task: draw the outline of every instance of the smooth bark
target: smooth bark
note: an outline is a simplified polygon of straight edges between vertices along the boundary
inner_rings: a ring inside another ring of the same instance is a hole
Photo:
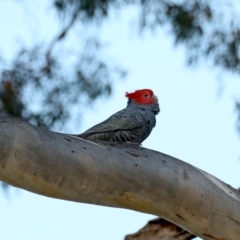
[[[129,144],[110,146],[96,143],[76,137],[52,132],[31,125],[20,119],[5,117],[0,117],[0,180],[29,191],[55,198],[107,206],[125,208],[156,215],[173,222],[203,239],[212,240],[240,240],[240,193],[235,189],[209,174],[189,164],[165,154]]]

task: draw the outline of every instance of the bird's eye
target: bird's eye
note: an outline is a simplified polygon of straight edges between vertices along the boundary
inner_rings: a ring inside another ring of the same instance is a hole
[[[149,97],[149,95],[147,94],[143,95],[146,97]]]

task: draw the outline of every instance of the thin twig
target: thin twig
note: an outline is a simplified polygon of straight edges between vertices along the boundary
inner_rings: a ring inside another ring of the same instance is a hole
[[[79,8],[78,8],[73,15],[70,21],[60,32],[52,41],[50,44],[48,49],[46,53],[46,59],[48,63],[50,59],[50,56],[51,52],[54,47],[54,46],[57,42],[61,40],[65,37],[67,33],[74,24],[79,14],[80,13]]]

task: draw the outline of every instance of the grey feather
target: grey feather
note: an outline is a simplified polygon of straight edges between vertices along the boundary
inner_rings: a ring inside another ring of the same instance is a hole
[[[104,121],[94,126],[78,136],[89,139],[95,141],[120,142],[129,142],[141,144],[150,134],[156,123],[155,115],[159,113],[160,109],[158,103],[147,105],[137,104],[130,99],[126,108],[114,114]]]

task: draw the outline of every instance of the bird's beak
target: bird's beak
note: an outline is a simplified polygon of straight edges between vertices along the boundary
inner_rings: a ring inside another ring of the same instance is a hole
[[[156,102],[158,103],[158,99],[156,95],[153,95],[152,97],[155,101]]]

